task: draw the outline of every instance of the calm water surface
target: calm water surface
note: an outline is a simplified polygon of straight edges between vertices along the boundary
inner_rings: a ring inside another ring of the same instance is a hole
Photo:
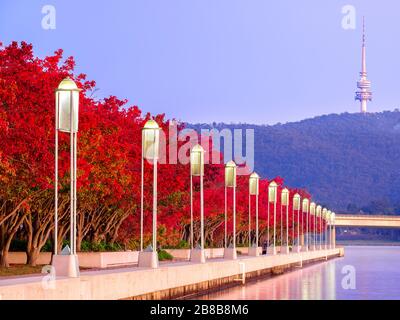
[[[400,299],[400,247],[376,246],[347,246],[345,250],[345,257],[313,265],[268,279],[255,282],[251,282],[246,285],[223,290],[200,297],[199,299],[223,299],[230,300],[253,299],[260,300],[269,299],[354,299]],[[355,289],[348,289],[349,271],[355,271]],[[341,286],[344,281],[345,287]]]

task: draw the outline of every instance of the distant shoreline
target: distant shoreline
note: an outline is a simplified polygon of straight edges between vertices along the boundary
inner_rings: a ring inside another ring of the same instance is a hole
[[[400,246],[400,242],[392,241],[393,242],[378,240],[345,240],[341,241],[336,240],[336,244],[342,246]]]

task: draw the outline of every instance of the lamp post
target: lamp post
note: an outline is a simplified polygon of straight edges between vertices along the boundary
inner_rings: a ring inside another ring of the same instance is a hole
[[[335,222],[335,214],[333,211],[331,215],[332,231],[332,249],[335,249],[336,247],[336,239]]]
[[[273,181],[269,184],[268,191],[268,240],[269,242],[269,231],[270,211],[270,205],[272,202],[274,210],[273,223],[273,244],[271,249],[268,242],[268,247],[267,252],[269,254],[275,255],[276,253],[276,214],[277,194],[277,188],[278,186],[275,181]]]
[[[315,202],[311,202],[310,207],[310,229],[314,230],[313,231],[311,236],[312,240],[311,250],[316,250],[316,244],[315,246],[316,240],[316,206]],[[313,225],[313,226],[311,229],[311,225]],[[312,216],[312,220],[311,218]]]
[[[329,250],[331,247],[331,210],[328,210],[327,213],[326,217],[327,233],[326,242],[326,246]]]
[[[286,209],[285,222],[286,227],[285,244],[284,246],[281,246],[281,253],[284,254],[288,254],[289,252],[289,226],[288,222],[289,206],[289,190],[286,188],[284,188],[281,193],[281,217],[282,215],[282,208],[284,205]]]
[[[325,249],[326,249],[325,242],[325,238],[326,222],[323,226],[323,220],[325,222],[327,210],[328,209],[324,208],[322,209],[321,220],[321,241],[320,245],[322,249],[322,247]],[[324,242],[324,246],[322,246],[322,242],[323,244]],[[322,228],[323,227],[323,230]]]
[[[236,246],[236,169],[236,165],[234,161],[229,161],[225,166],[225,238],[224,259],[237,259]],[[232,187],[233,193],[233,237],[232,244],[227,248],[227,189]]]
[[[258,224],[258,207],[259,185],[259,181],[260,177],[255,172],[250,175],[249,180],[249,256],[259,256],[258,241],[259,237]],[[252,245],[251,236],[251,196],[255,196],[255,200],[256,202],[255,206],[256,210],[255,243],[253,244]]]
[[[190,185],[191,223],[191,261],[194,262],[205,263],[204,242],[204,198],[203,187],[204,165],[204,150],[201,145],[197,145],[192,148],[190,155]],[[200,248],[193,248],[193,177],[200,177],[200,238]]]
[[[76,220],[77,198],[76,190],[77,158],[77,140],[79,113],[79,92],[80,90],[72,79],[68,77],[61,81],[55,92],[55,98],[56,102],[55,109],[55,197],[55,221],[54,244],[54,254],[52,263],[56,270],[56,274],[62,276],[79,277],[79,267],[78,258],[76,254]],[[58,132],[70,133],[70,249],[68,253],[64,252],[58,253]]]
[[[322,248],[321,243],[322,223],[322,217],[321,219],[322,213],[322,208],[319,204],[317,207],[317,217],[315,222],[317,226],[319,226],[318,230],[319,236],[319,250],[323,249]],[[316,237],[315,239],[317,239]]]
[[[300,212],[300,208],[301,198],[299,194],[297,193],[296,193],[293,198],[293,210],[292,214],[293,222],[293,252],[300,252],[301,247],[300,246],[299,242],[300,238],[300,229],[299,227],[300,223],[299,218]],[[294,212],[297,211],[297,238],[296,245],[294,245],[295,233],[295,225]]]
[[[158,268],[157,242],[157,163],[159,155],[159,133],[160,129],[156,121],[150,119],[145,124],[142,130],[142,146],[141,169],[141,209],[140,232],[140,242],[139,267],[145,267]],[[144,160],[146,160],[153,163],[153,203],[152,226],[152,245],[143,250],[143,235],[144,205]]]
[[[308,251],[309,242],[308,237],[308,231],[309,213],[309,206],[310,202],[309,199],[305,198],[302,203],[302,213],[303,221],[302,226],[303,238],[305,233],[305,244],[303,244],[302,249],[302,251]],[[305,220],[306,218],[306,229],[304,234],[304,214],[306,215]]]

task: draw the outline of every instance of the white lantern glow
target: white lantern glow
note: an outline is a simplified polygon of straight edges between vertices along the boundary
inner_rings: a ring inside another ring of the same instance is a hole
[[[268,191],[268,201],[271,203],[275,203],[277,200],[277,188],[278,186],[276,182],[274,181],[273,181],[269,184]]]
[[[71,121],[72,123],[72,132],[75,133],[78,131],[79,107],[79,91],[80,91],[75,83],[71,78],[68,77],[61,81],[56,91],[56,105],[57,109],[56,111],[58,115],[56,129],[61,131],[71,133]],[[72,118],[70,117],[72,112]]]
[[[284,188],[281,193],[281,204],[287,206],[288,206],[289,202],[289,190],[286,188]]]
[[[311,202],[310,207],[310,213],[311,215],[315,215],[316,205],[314,202]]]
[[[192,176],[203,176],[204,174],[204,150],[201,145],[197,145],[192,148],[190,155],[191,172]]]
[[[236,187],[236,166],[235,162],[231,161],[229,161],[225,166],[225,186],[228,187]]]
[[[142,130],[142,150],[143,158],[149,160],[153,160],[158,159],[159,147],[159,133],[160,129],[156,121],[152,120],[148,120],[145,124]]]
[[[310,212],[309,211],[309,199],[305,198],[304,200],[303,198],[302,207],[302,211],[306,213]]]
[[[316,213],[317,217],[320,217],[321,216],[321,212],[322,208],[319,204],[316,208]]]
[[[301,198],[299,194],[297,193],[296,193],[293,198],[293,209],[296,210],[300,210],[300,206]]]
[[[251,174],[249,178],[249,194],[252,195],[258,195],[259,193],[259,178],[260,178],[258,174],[254,172],[254,173]]]

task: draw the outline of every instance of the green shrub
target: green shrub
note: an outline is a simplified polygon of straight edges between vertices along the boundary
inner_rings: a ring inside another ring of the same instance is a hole
[[[84,252],[99,252],[112,251],[110,252],[122,251],[123,249],[121,245],[117,243],[113,243],[113,244],[102,241],[98,243],[93,243],[89,241],[85,240],[84,239],[81,243],[81,251]]]
[[[44,246],[42,247],[41,252],[52,252],[53,250],[53,246],[52,241],[48,240],[47,240]]]
[[[81,248],[80,248],[82,252],[87,252],[91,251],[91,242],[84,240],[81,243]]]
[[[166,251],[164,250],[159,250],[158,253],[158,257],[159,261],[168,260],[172,260],[173,258],[173,256]]]
[[[123,251],[123,247],[118,243],[108,243],[107,246],[107,251],[117,252],[118,251]]]

